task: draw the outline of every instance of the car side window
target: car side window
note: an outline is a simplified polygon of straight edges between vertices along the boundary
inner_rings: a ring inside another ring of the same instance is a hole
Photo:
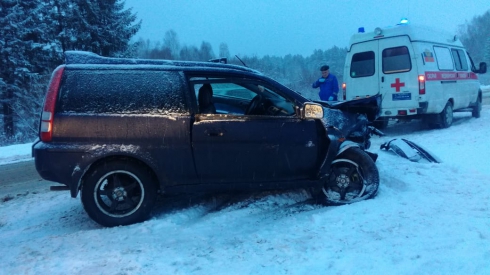
[[[216,114],[223,114],[243,116],[244,115],[258,115],[281,116],[291,116],[295,114],[294,104],[274,91],[273,87],[267,87],[263,84],[256,81],[240,79],[209,79],[201,80],[191,81],[196,98],[198,109],[198,113],[202,113],[201,102],[199,102],[201,88],[207,83],[211,86],[213,92],[211,101],[214,106]]]
[[[453,49],[451,50],[453,58],[455,64],[456,70],[461,71],[467,71],[468,69],[468,65],[466,57],[464,51],[460,49]]]
[[[63,80],[64,84],[60,89],[60,100],[57,106],[57,112],[72,113],[117,114],[150,114],[189,113],[188,105],[183,93],[182,81],[178,73],[172,71],[112,69],[108,70],[66,69]]]
[[[454,68],[453,62],[449,48],[437,46],[434,46],[434,50],[437,60],[438,68],[441,70],[453,70]]]
[[[237,84],[229,82],[223,83],[209,83],[213,92],[212,99],[211,98],[212,103],[216,109],[215,113],[219,114],[223,114],[244,115],[246,111],[246,107],[250,102],[257,94],[251,90]],[[197,84],[193,86],[198,101],[197,103],[200,111],[202,108],[202,103],[199,99],[200,97],[199,93],[204,84]]]
[[[213,87],[214,95],[217,96],[224,97],[228,97],[239,100],[252,100],[256,93],[244,87],[234,83],[215,83],[211,84]]]

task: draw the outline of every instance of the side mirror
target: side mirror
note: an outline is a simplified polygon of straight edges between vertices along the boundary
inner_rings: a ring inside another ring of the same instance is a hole
[[[302,118],[305,119],[319,119],[323,118],[323,108],[320,104],[311,102],[306,102],[303,107]]]
[[[487,64],[485,62],[481,62],[479,68],[480,69],[476,72],[482,74],[486,73],[487,69]]]

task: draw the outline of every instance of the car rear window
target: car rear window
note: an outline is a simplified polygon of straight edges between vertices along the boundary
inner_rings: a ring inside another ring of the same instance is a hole
[[[189,113],[183,91],[181,78],[178,72],[172,71],[144,70],[114,69],[67,69],[64,74],[60,90],[60,97],[57,106],[57,112],[92,113],[143,114]]]
[[[394,73],[406,72],[411,70],[411,66],[410,55],[407,46],[402,46],[400,47],[396,47],[384,49],[382,53],[382,63],[383,73],[387,74]]]
[[[372,51],[367,51],[369,52],[365,52],[357,53],[353,55],[351,63],[350,76],[354,78],[359,77],[365,77],[374,75],[375,71],[375,53]]]

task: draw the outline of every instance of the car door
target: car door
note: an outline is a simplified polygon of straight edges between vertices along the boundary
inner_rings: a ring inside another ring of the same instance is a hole
[[[460,95],[458,92],[458,83],[457,78],[458,74],[453,70],[455,70],[454,61],[449,47],[435,45],[433,48],[435,53],[437,65],[439,70],[437,74],[436,82],[433,82],[434,86],[434,89],[438,89],[441,96],[435,97],[433,103],[441,109],[436,112],[441,112],[448,101],[452,98],[454,103],[453,108],[460,108],[461,104],[460,105],[461,99]],[[427,89],[431,87],[428,85]]]
[[[376,40],[352,45],[350,52],[346,58],[346,63],[344,75],[344,79],[346,86],[346,100],[350,100],[358,98],[363,98],[367,96],[372,96],[379,93],[379,61],[377,57],[378,55],[378,41]]]
[[[401,36],[390,39],[382,39],[379,41],[380,75],[380,91],[383,96],[382,103],[383,113],[391,112],[391,115],[411,115],[415,114],[415,109],[419,107],[418,98],[419,90],[417,81],[418,77],[416,68],[416,64],[412,64],[413,48],[407,36]],[[402,112],[410,110],[407,114]],[[402,113],[397,113],[401,111]]]
[[[305,179],[314,177],[318,171],[320,144],[317,120],[302,120],[293,112],[274,112],[274,115],[268,114],[257,115],[239,114],[196,114],[192,129],[192,146],[197,174],[203,182],[226,183],[260,182]],[[259,94],[259,89],[251,91],[250,87],[260,87],[259,83],[253,80],[224,79],[230,83],[238,82],[250,93]],[[273,95],[278,104],[293,104],[285,98],[273,93],[272,89],[265,89],[269,96]]]
[[[468,59],[466,57],[466,53],[461,49],[457,49],[453,48],[451,51],[457,73],[457,89],[456,93],[460,99],[460,103],[459,107],[463,108],[468,107],[471,103],[476,101],[479,87],[479,83],[475,77],[474,79],[475,74],[470,71],[470,67],[468,63]]]

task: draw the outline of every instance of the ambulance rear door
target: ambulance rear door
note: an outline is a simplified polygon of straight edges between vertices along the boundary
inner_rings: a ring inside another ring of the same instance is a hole
[[[419,88],[417,66],[413,48],[410,40],[407,36],[403,35],[379,40],[380,86],[380,92],[382,95],[381,111],[380,116],[396,116],[415,115],[419,106]]]
[[[374,95],[379,93],[379,75],[378,40],[373,40],[352,45],[350,51],[347,56],[344,74],[344,81],[346,85],[345,98],[346,100],[350,100]]]

